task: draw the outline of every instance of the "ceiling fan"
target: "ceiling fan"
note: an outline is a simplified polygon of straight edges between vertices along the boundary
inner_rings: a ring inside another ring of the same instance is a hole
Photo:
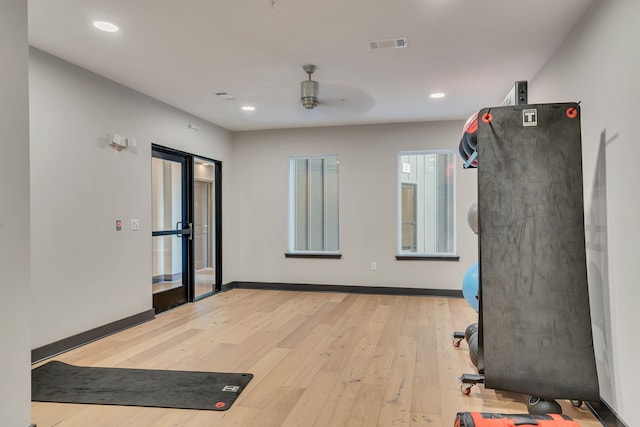
[[[307,64],[302,67],[309,78],[301,82],[301,95],[300,100],[303,107],[308,110],[314,109],[319,105],[331,107],[341,107],[338,109],[331,108],[323,111],[327,114],[342,114],[347,109],[355,113],[367,111],[372,108],[375,103],[372,97],[366,93],[357,89],[339,85],[329,84],[324,85],[324,99],[319,101],[319,82],[312,80],[312,75],[316,69],[316,65],[311,64]]]

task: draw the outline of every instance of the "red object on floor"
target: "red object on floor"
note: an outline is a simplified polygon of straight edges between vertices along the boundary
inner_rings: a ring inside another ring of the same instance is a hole
[[[569,417],[565,415],[552,414],[544,415],[516,414],[501,414],[473,412],[463,412],[457,414],[454,427],[516,427],[520,426],[557,427],[579,427],[579,425]]]

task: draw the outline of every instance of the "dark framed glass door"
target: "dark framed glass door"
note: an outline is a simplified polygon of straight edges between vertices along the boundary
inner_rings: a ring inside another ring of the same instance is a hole
[[[152,145],[152,203],[153,307],[157,313],[193,300],[193,200],[193,161],[190,155],[162,147]]]

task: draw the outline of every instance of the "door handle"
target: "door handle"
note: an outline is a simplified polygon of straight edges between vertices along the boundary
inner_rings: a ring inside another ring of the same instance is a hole
[[[182,230],[185,230],[184,234],[187,234],[189,240],[193,240],[193,224],[191,223],[187,223],[187,228]]]
[[[174,229],[182,231],[182,233],[176,235],[179,237],[183,237],[188,236],[189,240],[193,240],[193,224],[191,223],[186,223],[186,227],[185,228],[181,228],[182,221],[177,221],[176,224],[176,228]]]

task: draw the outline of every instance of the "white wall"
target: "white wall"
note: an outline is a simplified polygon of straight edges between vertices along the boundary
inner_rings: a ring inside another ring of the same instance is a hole
[[[32,258],[32,347],[36,348],[76,334],[150,309],[152,304],[151,281],[152,272],[151,239],[151,142],[223,161],[223,176],[230,163],[230,132],[33,48],[30,52],[30,87]],[[112,132],[137,139],[137,147],[117,152],[107,144],[107,134]],[[225,226],[232,227],[233,217],[230,203],[223,201]],[[225,281],[232,281],[231,258],[226,256],[223,272]],[[133,217],[140,219],[141,232],[131,232],[130,221]],[[225,234],[223,245],[233,247],[232,234]],[[116,219],[123,220],[123,231],[115,232]],[[188,128],[190,122],[200,129],[196,132]]]
[[[27,2],[20,0],[0,1],[0,57],[2,61],[2,70],[0,76],[0,290],[2,297],[0,301],[0,340],[2,344],[0,354],[0,425],[10,427],[27,427],[30,422],[30,332],[29,233],[29,148],[28,85]]]
[[[582,101],[582,125],[586,236],[591,303],[601,396],[630,426],[640,419],[640,407],[637,403],[640,370],[637,363],[640,347],[638,336],[640,291],[638,284],[638,243],[640,239],[640,202],[637,169],[638,148],[637,97],[640,92],[640,58],[638,51],[640,36],[637,19],[640,15],[640,4],[637,0],[597,1],[580,23],[530,84],[530,102]]]
[[[235,168],[232,174],[237,222],[237,280],[295,283],[404,287],[460,290],[463,274],[477,259],[477,239],[466,223],[467,210],[476,196],[476,170],[462,170],[462,161],[457,157],[457,249],[461,261],[396,261],[397,241],[397,151],[428,149],[453,149],[457,151],[463,122],[448,122],[400,124],[243,132],[233,134],[233,156]],[[288,156],[311,154],[338,154],[340,162],[339,180],[340,244],[342,260],[284,258],[287,247],[287,208]],[[370,263],[376,261],[377,271],[370,271]]]

